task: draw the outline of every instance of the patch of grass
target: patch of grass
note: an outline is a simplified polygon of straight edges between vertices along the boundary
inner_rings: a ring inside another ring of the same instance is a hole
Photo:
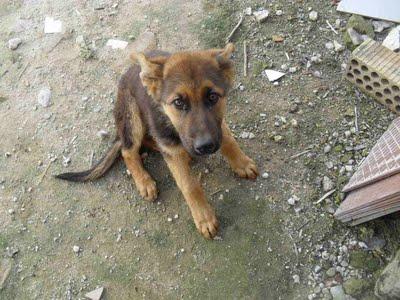
[[[154,245],[155,246],[159,248],[167,246],[167,245],[169,241],[168,234],[162,231],[158,230],[156,231],[154,231],[153,235],[152,235],[148,237],[148,241]]]
[[[0,250],[4,250],[7,247],[8,243],[8,242],[5,236],[1,234],[0,235]]]
[[[355,268],[359,269],[363,269],[369,271],[369,272],[373,272],[377,271],[380,267],[380,263],[379,259],[365,251],[359,250],[350,253],[350,265]]]
[[[233,17],[235,10],[234,6],[231,1],[223,0],[219,0],[215,1],[205,0],[203,2],[204,10],[210,12],[199,24],[195,24],[193,28],[196,34],[197,34],[202,45],[206,47],[212,48],[217,47],[224,47],[226,39],[232,29],[234,24],[237,20]]]

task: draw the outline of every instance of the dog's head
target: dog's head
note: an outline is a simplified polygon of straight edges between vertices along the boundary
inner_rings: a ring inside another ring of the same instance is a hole
[[[134,54],[133,58],[142,66],[140,76],[143,84],[147,89],[148,94],[159,103],[177,131],[186,150],[193,155],[205,155],[213,153],[218,150],[221,144],[222,136],[221,124],[224,117],[228,91],[234,79],[234,68],[231,59],[231,55],[234,50],[233,44],[229,44],[223,49],[217,49],[188,52],[179,52],[167,57],[160,56],[151,58],[141,54]]]

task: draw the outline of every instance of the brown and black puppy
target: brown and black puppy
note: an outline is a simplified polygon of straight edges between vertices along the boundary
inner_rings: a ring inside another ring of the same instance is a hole
[[[227,160],[234,172],[241,177],[254,179],[259,175],[254,161],[244,154],[233,137],[224,119],[227,101],[227,95],[234,78],[234,67],[230,58],[234,48],[232,44],[228,44],[225,48],[200,51],[182,52],[171,54],[159,51],[154,51],[147,53],[132,54],[131,57],[137,65],[130,67],[120,80],[117,99],[114,113],[117,130],[117,137],[115,143],[102,160],[90,170],[82,172],[59,174],[57,178],[73,181],[86,181],[99,178],[110,168],[116,158],[121,154],[141,196],[151,201],[157,197],[156,183],[144,168],[139,151],[144,146],[161,152],[190,209],[197,228],[202,235],[209,239],[217,234],[218,222],[213,209],[207,201],[200,183],[191,173],[190,166],[191,157],[211,154],[220,149],[222,154]]]

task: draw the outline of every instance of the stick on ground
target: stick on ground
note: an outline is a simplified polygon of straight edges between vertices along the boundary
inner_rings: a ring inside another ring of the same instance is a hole
[[[241,14],[240,19],[239,21],[228,36],[226,40],[226,43],[230,42],[232,37],[237,30],[240,26],[243,21],[244,16],[245,15]]]
[[[244,77],[247,77],[247,68],[248,64],[247,57],[247,45],[245,40],[243,43],[244,60],[244,69],[243,71]]]

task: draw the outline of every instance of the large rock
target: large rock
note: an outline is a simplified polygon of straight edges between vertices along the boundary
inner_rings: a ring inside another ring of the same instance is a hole
[[[375,294],[381,299],[400,299],[400,249],[399,249],[393,261],[388,264],[385,268],[376,282],[375,289]]]

